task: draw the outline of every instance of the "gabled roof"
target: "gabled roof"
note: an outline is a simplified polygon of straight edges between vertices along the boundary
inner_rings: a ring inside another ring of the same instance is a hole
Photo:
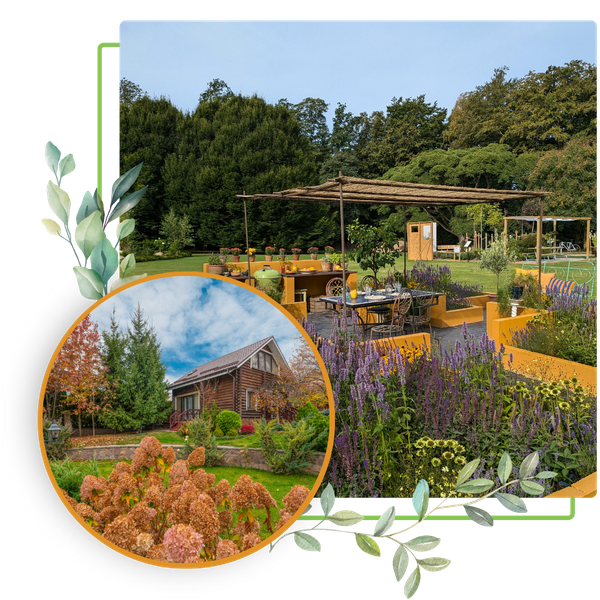
[[[170,389],[201,380],[210,378],[239,367],[258,351],[273,342],[283,359],[274,337],[272,336],[261,340],[197,367],[171,384],[168,389]]]

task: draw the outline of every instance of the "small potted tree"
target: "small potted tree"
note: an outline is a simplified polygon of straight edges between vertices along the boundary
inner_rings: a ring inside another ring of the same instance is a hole
[[[330,256],[326,254],[321,260],[321,267],[323,271],[331,271],[332,269],[332,263],[330,259]]]
[[[299,248],[292,248],[292,258],[294,261],[298,261],[300,257],[300,253],[303,251]]]
[[[232,262],[239,262],[240,260],[241,249],[239,248],[231,248],[230,251],[232,255]]]
[[[508,269],[509,264],[517,259],[513,251],[507,244],[505,248],[504,240],[498,239],[491,244],[488,248],[481,253],[481,260],[479,264],[480,269],[490,270],[497,276],[497,293],[499,290],[499,284],[500,274]]]
[[[317,260],[318,248],[319,247],[310,247],[309,249],[308,247],[308,252],[310,255],[311,260]]]
[[[265,246],[265,261],[267,262],[271,262],[272,258],[275,253],[275,248],[271,246],[267,246],[266,248]]]

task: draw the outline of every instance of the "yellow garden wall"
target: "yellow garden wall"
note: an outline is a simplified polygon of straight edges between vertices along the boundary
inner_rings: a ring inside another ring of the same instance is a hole
[[[468,300],[470,302],[471,306],[482,306],[484,309],[489,301],[489,295],[485,294],[482,295],[469,297]]]
[[[545,497],[547,498],[591,498],[596,496],[597,492],[597,472],[596,472],[580,480],[569,487],[560,490]]]
[[[442,328],[457,326],[461,326],[464,322],[469,323],[474,323],[483,321],[483,306],[479,305],[448,311],[446,309],[446,296],[440,296],[438,299],[438,304],[431,307],[431,322],[432,326]]]
[[[416,334],[411,334],[407,335],[380,339],[373,342],[378,346],[382,345],[387,348],[394,347],[409,349],[415,347],[420,348],[425,347],[428,351],[430,347],[430,335],[426,333],[418,333]]]

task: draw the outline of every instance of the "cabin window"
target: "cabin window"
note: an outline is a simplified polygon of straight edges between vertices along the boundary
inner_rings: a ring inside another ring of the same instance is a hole
[[[251,368],[271,373],[278,373],[278,368],[277,363],[275,359],[271,354],[261,351],[260,351],[251,358]]]
[[[195,408],[195,394],[179,397],[179,410],[183,411]]]
[[[246,393],[246,410],[258,410],[257,403],[256,394],[256,390],[247,390]]]

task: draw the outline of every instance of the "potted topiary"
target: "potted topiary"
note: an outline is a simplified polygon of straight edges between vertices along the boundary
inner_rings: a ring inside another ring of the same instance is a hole
[[[298,261],[300,257],[300,252],[301,254],[302,250],[298,248],[292,248],[292,258],[294,261]]]
[[[331,271],[332,269],[332,264],[329,255],[325,255],[321,260],[321,267],[323,271]]]
[[[308,247],[308,252],[310,255],[311,260],[317,260],[318,247],[310,247],[309,249]]]
[[[239,248],[231,248],[230,251],[232,255],[232,261],[235,262],[239,262],[240,260],[241,249]]]
[[[266,248],[265,246],[265,261],[267,262],[271,262],[272,258],[275,253],[275,248],[271,246],[267,246]]]

